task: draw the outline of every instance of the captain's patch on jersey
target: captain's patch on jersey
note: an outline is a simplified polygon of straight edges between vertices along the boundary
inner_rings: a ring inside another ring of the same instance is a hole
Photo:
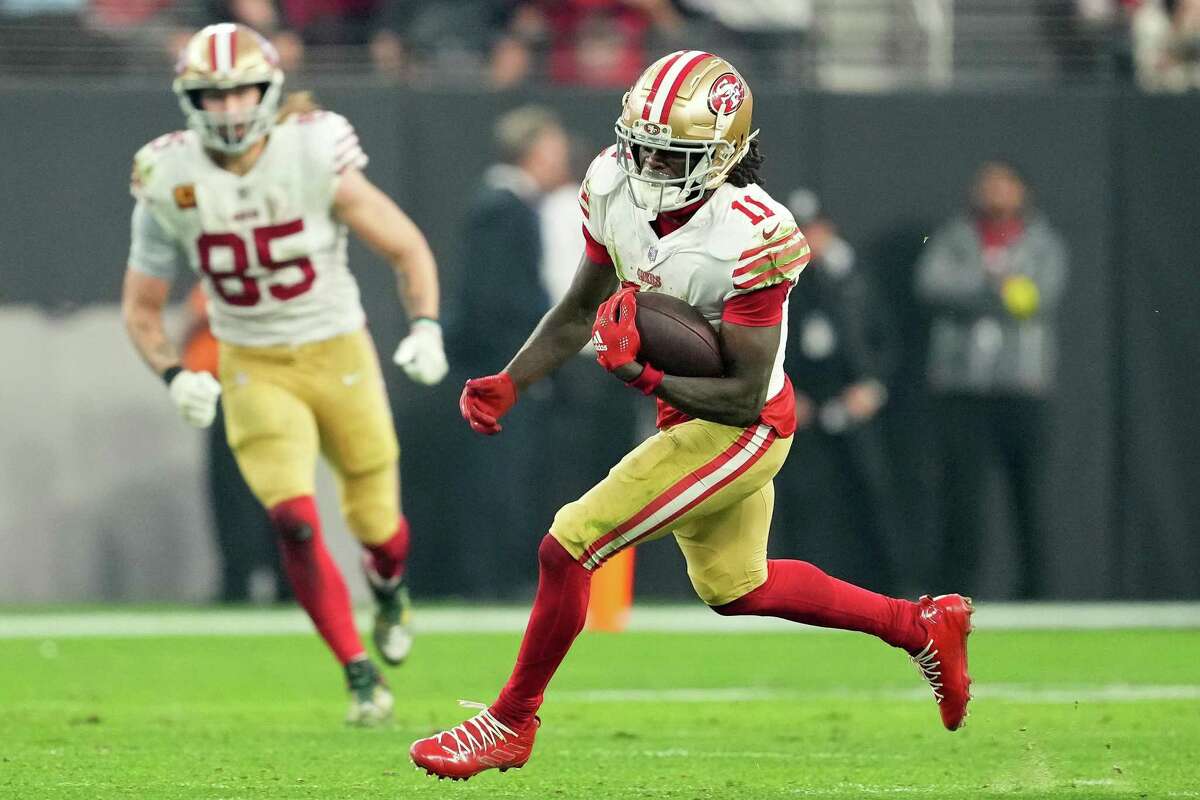
[[[195,184],[181,184],[175,186],[173,192],[174,199],[178,208],[183,209],[195,208],[196,204]]]

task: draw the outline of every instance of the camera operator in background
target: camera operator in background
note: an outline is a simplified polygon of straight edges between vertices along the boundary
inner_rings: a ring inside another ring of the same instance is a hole
[[[1047,403],[1055,385],[1057,348],[1054,314],[1065,289],[1068,261],[1062,240],[1043,217],[1028,206],[1026,183],[1012,165],[998,160],[983,164],[973,182],[970,213],[948,222],[932,236],[916,267],[916,294],[931,315],[927,376],[942,440],[944,525],[939,574],[951,576],[956,585],[977,586],[977,568],[989,515],[986,501],[988,478],[994,468],[1003,471],[1012,499],[1018,569],[1017,597],[1037,597],[1043,589],[1038,506],[1043,464],[1047,459],[1044,431]]]

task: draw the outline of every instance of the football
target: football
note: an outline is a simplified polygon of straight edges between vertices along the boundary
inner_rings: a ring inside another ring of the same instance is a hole
[[[647,361],[667,374],[685,377],[719,377],[723,371],[723,361],[715,331],[697,309],[682,300],[660,293],[638,293],[637,298],[636,326],[641,338],[640,359]]]

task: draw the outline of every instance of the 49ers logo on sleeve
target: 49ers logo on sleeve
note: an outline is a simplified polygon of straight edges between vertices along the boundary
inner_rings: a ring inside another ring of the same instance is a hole
[[[743,102],[746,91],[745,86],[739,77],[733,73],[729,72],[721,75],[714,82],[709,92],[708,105],[713,114],[730,114],[737,110]]]

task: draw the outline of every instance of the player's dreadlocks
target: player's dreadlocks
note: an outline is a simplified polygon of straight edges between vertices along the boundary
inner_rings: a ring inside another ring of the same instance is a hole
[[[751,139],[746,153],[738,163],[732,168],[727,177],[727,182],[735,187],[742,188],[750,184],[762,185],[763,181],[757,172],[762,166],[764,159],[759,148],[757,139]]]

